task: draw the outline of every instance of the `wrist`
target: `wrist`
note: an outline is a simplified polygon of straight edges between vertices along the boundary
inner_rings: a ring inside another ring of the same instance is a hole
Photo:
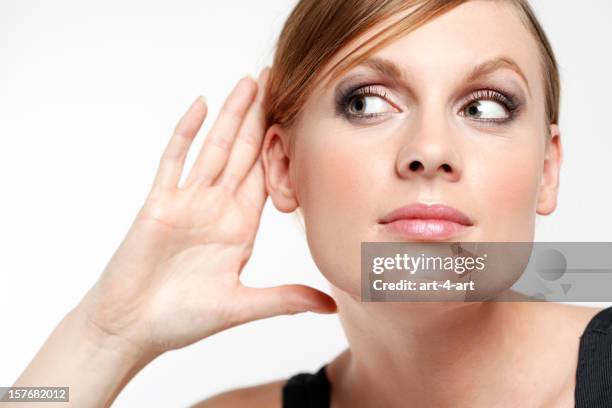
[[[71,326],[75,333],[79,333],[85,347],[95,354],[105,355],[113,355],[125,362],[125,366],[132,367],[144,366],[161,354],[161,352],[148,349],[123,336],[113,333],[108,332],[98,325],[91,319],[87,310],[82,303],[70,311],[65,319],[67,324]]]
[[[84,308],[78,306],[67,314],[61,324],[66,337],[66,343],[73,348],[73,355],[71,363],[72,371],[80,375],[78,387],[71,387],[70,394],[76,396],[75,401],[79,401],[78,406],[92,406],[109,407],[117,396],[140,370],[161,354],[146,350],[118,335],[106,332],[92,322],[89,318]]]
[[[89,320],[84,308],[76,307],[63,318],[25,370],[13,386],[69,386],[69,402],[67,406],[73,407],[109,407],[116,397],[132,378],[145,366],[160,354],[146,351],[121,337],[106,333]]]

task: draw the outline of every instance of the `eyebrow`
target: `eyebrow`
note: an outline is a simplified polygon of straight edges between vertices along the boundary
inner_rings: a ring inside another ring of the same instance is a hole
[[[525,75],[519,66],[512,58],[505,56],[500,56],[482,62],[477,65],[464,77],[464,81],[468,82],[472,82],[497,70],[502,68],[506,68],[511,70],[518,74],[525,83],[529,94],[531,94],[529,83]],[[392,61],[384,58],[376,57],[370,57],[357,66],[363,66],[371,69],[386,77],[396,81],[405,81],[405,76],[402,70]]]

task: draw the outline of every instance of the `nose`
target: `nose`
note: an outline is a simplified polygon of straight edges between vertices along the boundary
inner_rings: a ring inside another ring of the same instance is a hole
[[[462,172],[462,163],[457,144],[453,139],[449,127],[443,125],[443,121],[438,118],[432,126],[419,126],[407,135],[403,136],[406,141],[402,146],[397,158],[397,171],[400,177],[408,179],[421,178],[430,179],[438,177],[451,182],[459,180]]]

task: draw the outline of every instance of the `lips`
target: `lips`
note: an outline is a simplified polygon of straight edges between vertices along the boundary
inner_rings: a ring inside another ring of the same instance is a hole
[[[384,224],[403,219],[421,219],[442,220],[454,222],[463,225],[473,225],[473,223],[469,217],[457,209],[452,207],[440,204],[430,205],[419,203],[415,203],[394,210],[381,219],[380,223]]]
[[[401,207],[396,209],[384,216],[379,222],[386,231],[397,234],[407,238],[418,239],[448,239],[461,233],[473,225],[473,221],[465,214],[459,210],[455,208],[441,204],[428,205],[421,203],[417,203]]]

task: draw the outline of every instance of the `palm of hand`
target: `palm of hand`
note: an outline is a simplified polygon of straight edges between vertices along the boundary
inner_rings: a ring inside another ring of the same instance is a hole
[[[109,262],[100,278],[87,294],[84,300],[91,324],[103,332],[126,339],[142,348],[161,352],[182,347],[222,330],[248,321],[280,314],[290,314],[311,310],[327,313],[335,311],[335,303],[327,294],[303,285],[283,285],[270,288],[252,288],[242,285],[239,279],[242,268],[250,257],[261,214],[267,195],[260,151],[264,124],[260,105],[267,72],[260,75],[260,88],[255,104],[251,105],[256,93],[255,83],[249,79],[243,79],[228,98],[209,133],[192,169],[183,186],[178,186],[188,149],[202,124],[207,110],[202,100],[196,101],[180,121],[162,157],[151,191],[124,240]]]

